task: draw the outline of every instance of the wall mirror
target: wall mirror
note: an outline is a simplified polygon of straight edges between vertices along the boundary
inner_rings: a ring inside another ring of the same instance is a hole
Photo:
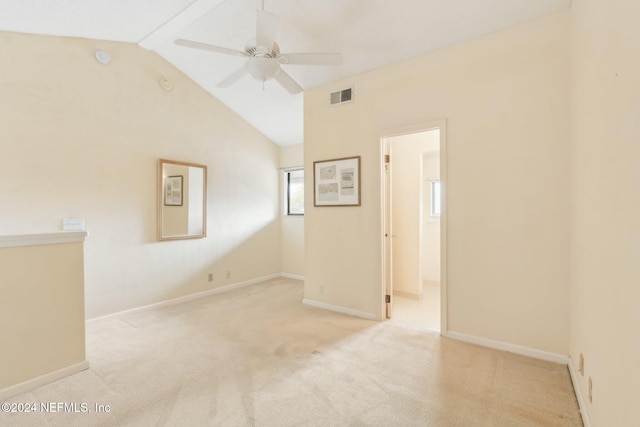
[[[158,240],[171,240],[201,238],[206,237],[206,200],[207,166],[191,163],[160,159],[158,171]]]

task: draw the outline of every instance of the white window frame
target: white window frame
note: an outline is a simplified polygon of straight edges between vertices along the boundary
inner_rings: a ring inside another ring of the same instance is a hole
[[[441,214],[442,199],[441,198],[441,181],[437,180],[438,181],[430,181],[430,216],[433,218],[440,218]]]

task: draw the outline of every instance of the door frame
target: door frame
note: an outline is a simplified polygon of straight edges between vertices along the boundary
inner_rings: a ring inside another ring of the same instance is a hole
[[[392,292],[392,283],[388,283],[390,277],[391,259],[391,252],[387,247],[387,239],[392,239],[386,228],[390,217],[387,211],[387,188],[389,184],[385,167],[385,155],[389,153],[387,138],[439,129],[440,133],[440,149],[439,153],[440,161],[441,202],[440,233],[440,335],[446,335],[448,328],[448,245],[447,241],[448,219],[448,208],[447,141],[446,118],[423,123],[411,125],[399,128],[385,130],[379,133],[380,149],[380,169],[381,173],[380,184],[381,201],[380,206],[380,239],[382,254],[381,283],[381,312],[385,318],[385,313],[392,312],[393,302],[388,307],[386,302],[387,288]],[[394,295],[390,295],[392,302]]]

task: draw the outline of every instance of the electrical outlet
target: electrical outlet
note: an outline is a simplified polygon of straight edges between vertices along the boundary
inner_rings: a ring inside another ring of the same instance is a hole
[[[208,281],[211,282],[213,281],[213,273],[209,273],[208,276]]]
[[[592,393],[593,386],[591,377],[589,377],[588,382],[588,398],[590,403],[592,403],[593,394]]]
[[[318,288],[319,295],[320,294],[324,294],[324,287],[323,285],[319,285]]]
[[[231,271],[229,270],[227,270],[226,274],[226,278],[229,279],[231,275]]]
[[[584,375],[584,357],[582,353],[579,354],[578,370],[583,377]]]

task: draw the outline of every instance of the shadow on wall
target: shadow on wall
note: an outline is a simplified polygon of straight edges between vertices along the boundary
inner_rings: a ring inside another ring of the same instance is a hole
[[[127,302],[128,306],[121,305],[115,310],[95,315],[88,314],[89,319],[164,302],[169,300],[252,280],[279,274],[279,220],[273,220],[251,233],[235,239],[213,230],[206,238],[157,242],[153,245],[157,256],[150,256],[156,263],[154,278],[139,284],[135,284],[124,289],[114,297],[117,302]],[[117,265],[117,259],[111,261]],[[147,258],[144,262],[152,262]],[[235,240],[233,244],[228,243]]]
[[[100,211],[88,212],[90,236],[86,243],[86,317],[93,318],[127,310],[202,291],[280,272],[280,221],[277,202],[277,175],[272,156],[247,155],[236,163],[235,170],[210,162],[208,185],[207,206],[207,238],[169,241],[157,241],[157,201],[156,188],[157,158],[146,163],[145,186],[134,193],[145,197],[131,197],[132,203],[123,205],[121,209]],[[253,171],[250,177],[243,176],[247,170]],[[245,147],[241,152],[246,155],[249,150]]]

